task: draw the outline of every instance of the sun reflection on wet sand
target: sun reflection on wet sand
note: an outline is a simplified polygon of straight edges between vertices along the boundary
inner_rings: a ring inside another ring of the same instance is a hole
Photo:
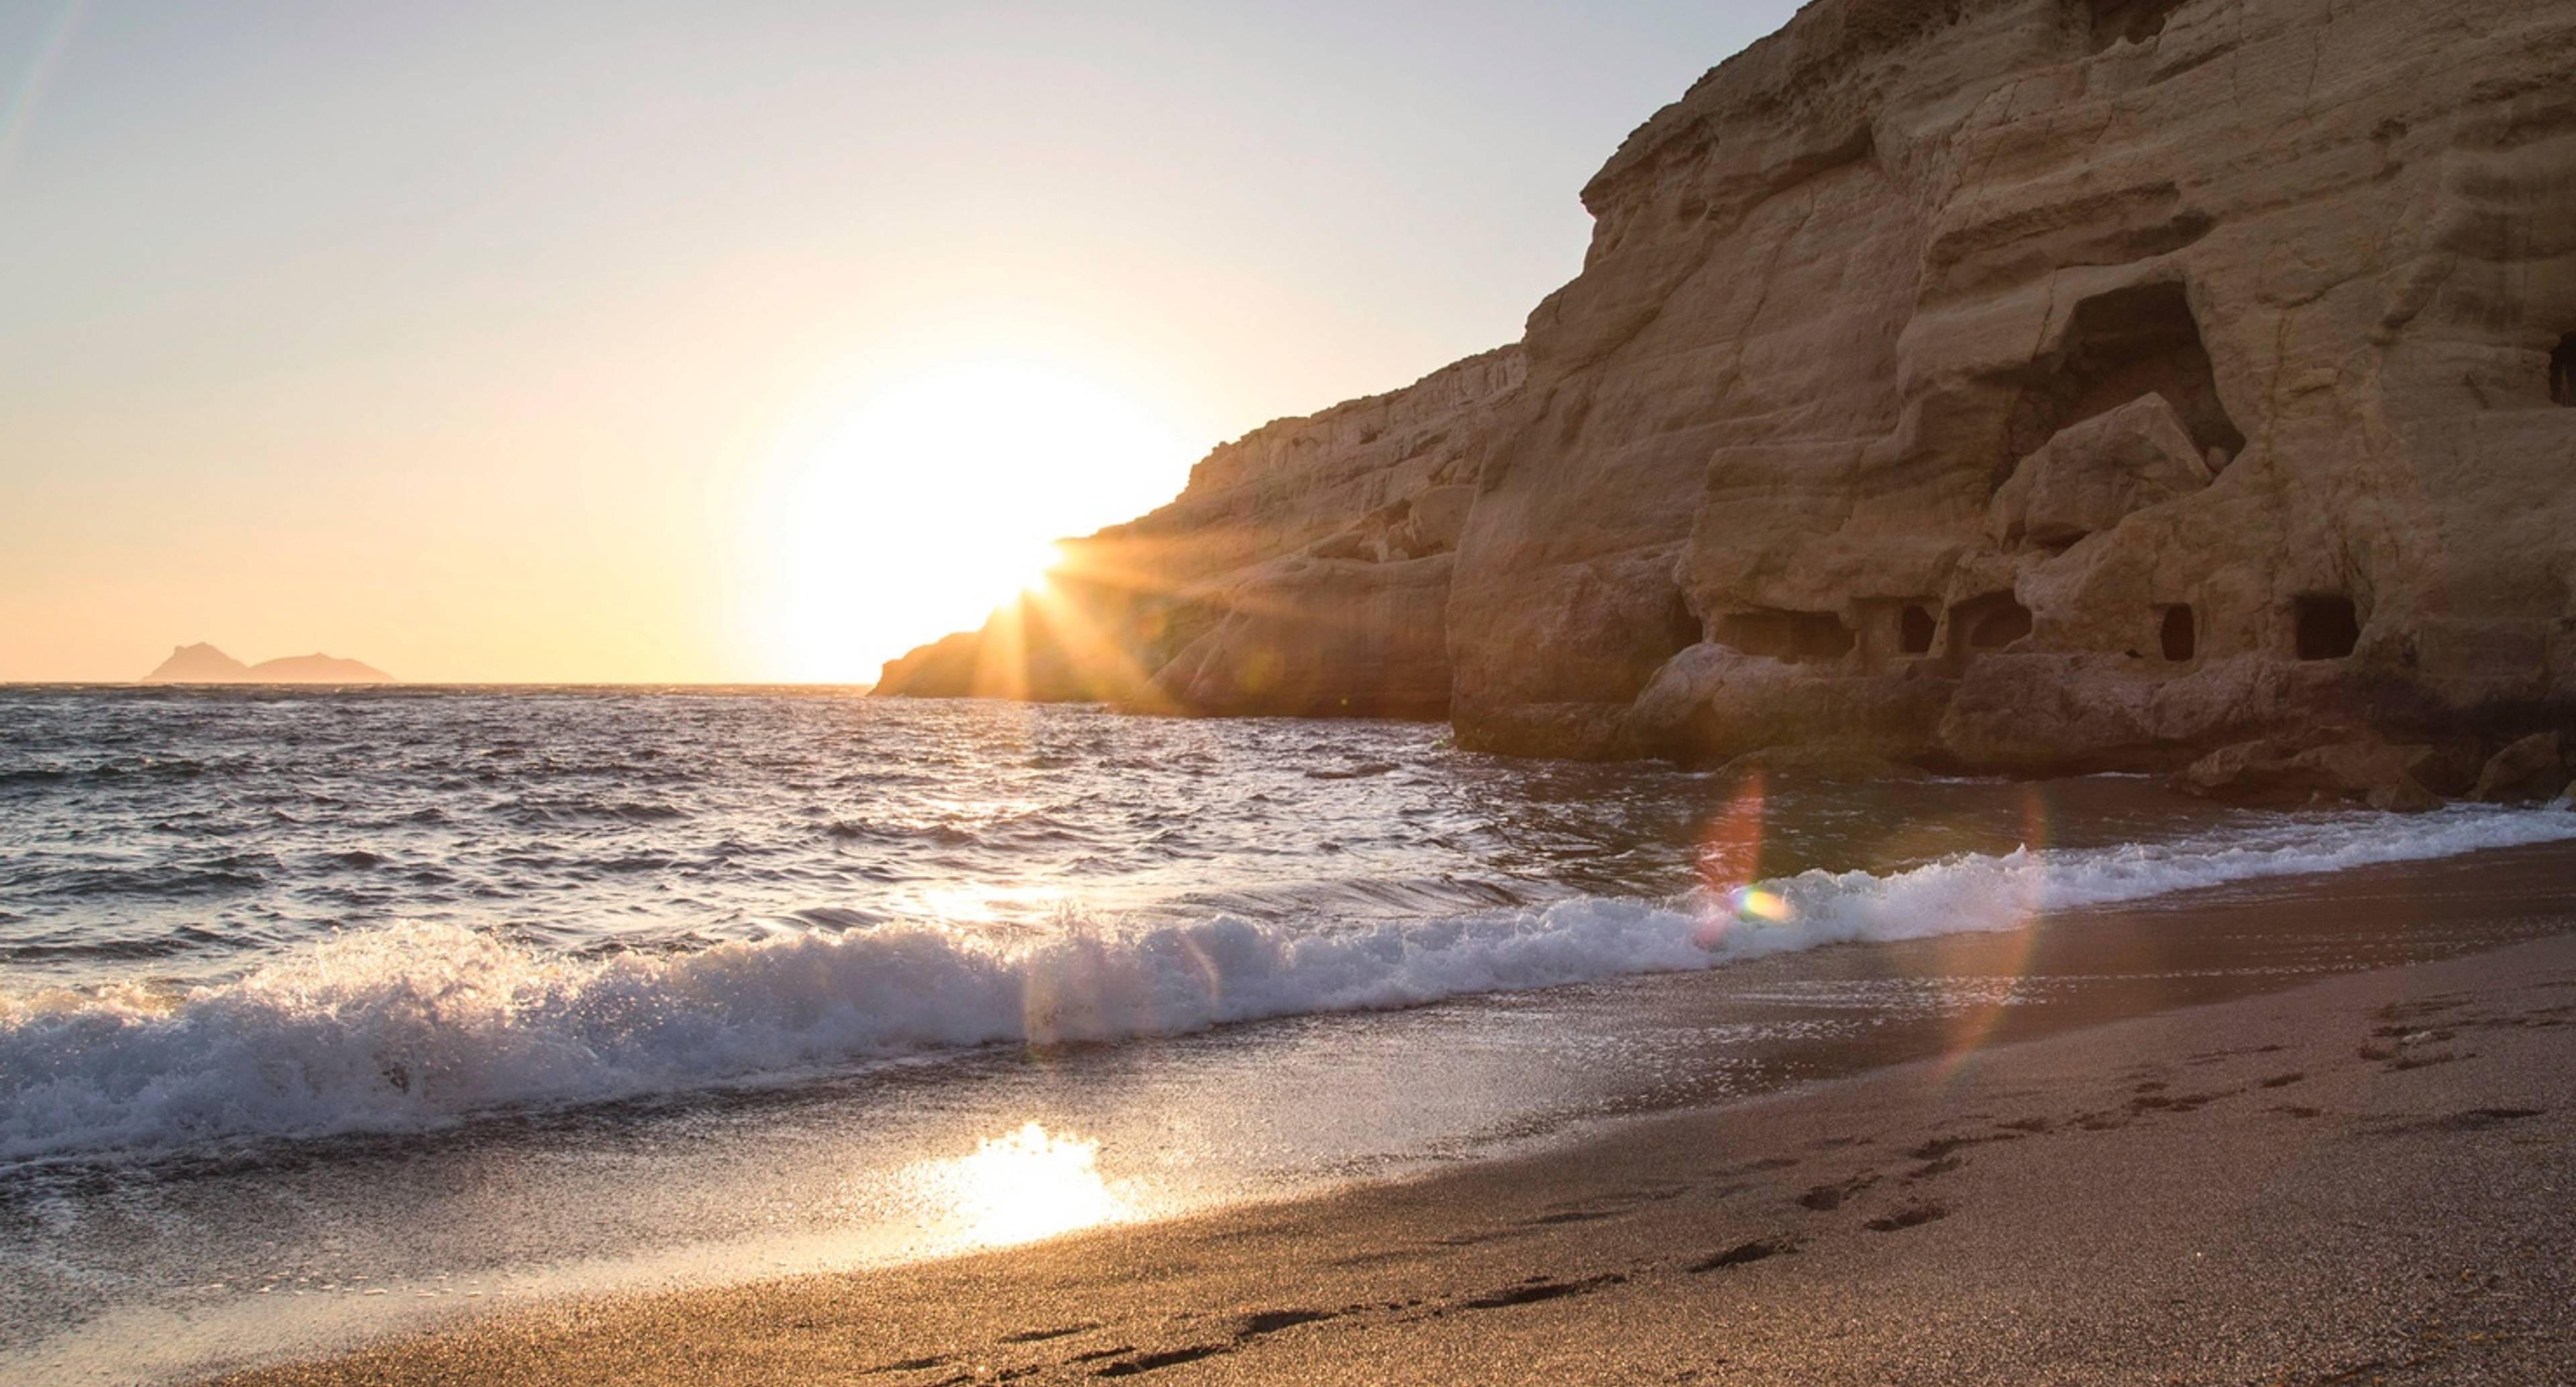
[[[974,1154],[933,1164],[929,1171],[931,1188],[945,1203],[964,1241],[981,1246],[1011,1246],[1140,1217],[1136,1205],[1104,1178],[1098,1167],[1099,1141],[1051,1132],[1034,1120],[1006,1135],[983,1139]]]

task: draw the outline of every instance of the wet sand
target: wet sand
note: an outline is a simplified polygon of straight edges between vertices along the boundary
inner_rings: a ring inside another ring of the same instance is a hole
[[[554,1305],[227,1383],[866,1383],[1066,1382],[1132,1376],[1182,1382],[2163,1383],[2549,1383],[2576,1380],[2576,935],[2465,958],[2398,968],[1899,1066],[1741,1103],[1609,1125],[1530,1157],[1473,1164],[1426,1178],[895,1270]],[[2563,857],[2529,859],[2543,887],[2565,878]]]

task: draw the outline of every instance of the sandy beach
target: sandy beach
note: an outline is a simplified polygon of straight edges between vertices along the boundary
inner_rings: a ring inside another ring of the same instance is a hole
[[[1763,1100],[1614,1125],[1532,1157],[1469,1166],[1425,1179],[883,1272],[558,1306],[380,1346],[348,1357],[223,1379],[233,1387],[375,1383],[969,1383],[1152,1375],[1158,1382],[2551,1383],[2576,1368],[2576,935],[2467,958],[2337,978],[2290,992],[2159,1014],[1805,1088]]]

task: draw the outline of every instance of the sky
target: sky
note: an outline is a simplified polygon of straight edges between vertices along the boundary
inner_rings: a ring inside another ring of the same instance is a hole
[[[1578,270],[1591,227],[1576,194],[1627,133],[1723,58],[1787,20],[1791,0],[1469,4],[780,0],[447,0],[432,6],[277,0],[0,1],[0,680],[129,680],[196,640],[250,661],[323,650],[433,682],[866,682],[885,659],[980,617],[1044,564],[1046,537],[1084,533],[1168,500],[1206,449],[1266,422],[1390,388],[1520,335],[1525,313]]]

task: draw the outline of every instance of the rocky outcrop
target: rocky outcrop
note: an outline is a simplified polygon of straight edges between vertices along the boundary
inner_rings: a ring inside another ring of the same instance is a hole
[[[1988,533],[1999,547],[2065,550],[2091,535],[2113,531],[2132,514],[2196,493],[2211,485],[2214,477],[2176,411],[2162,394],[2149,394],[2098,417],[2067,426],[2021,462],[1990,505]]]
[[[1518,356],[1481,358],[1406,392],[1272,428],[1212,457],[1181,501],[1114,541],[1185,555],[1139,564],[1154,596],[1110,622],[1142,688],[1170,706],[1218,711],[1430,710],[1443,671],[1462,745],[1523,755],[1660,755],[1711,763],[1778,746],[1829,744],[1852,756],[1994,771],[2178,770],[2224,748],[2264,742],[2230,782],[2316,773],[2306,795],[2395,784],[2301,738],[2320,725],[2354,730],[2350,744],[2445,748],[2445,764],[2576,720],[2576,7],[2495,0],[1816,0],[1781,32],[1719,67],[1635,133],[1582,193],[1597,229],[1581,275],[1535,310]],[[1384,439],[1407,428],[1439,443],[1424,456]],[[2531,767],[2516,794],[2570,768]],[[1445,631],[1445,667],[1421,642]]]
[[[2250,807],[2295,808],[2361,804],[2386,811],[2420,812],[2439,807],[2445,801],[2433,785],[2455,794],[2466,784],[2457,746],[2393,745],[2352,729],[2331,729],[2300,739],[2263,739],[2223,748],[2199,760],[2176,777],[2175,787],[2197,796]]]
[[[2331,719],[2413,735],[2569,721],[2576,665],[2576,411],[2554,363],[2576,321],[2576,10],[2507,0],[1961,0],[1823,0],[1638,130],[1584,193],[1599,225],[1585,271],[1531,318],[1528,383],[1498,431],[1460,557],[1450,621],[1463,743],[1559,756],[1651,752],[1712,759],[1807,736],[1855,737],[1883,755],[2009,771],[2170,768],[2223,745]]]
[[[1449,367],[1405,390],[1270,425],[1208,455],[1175,502],[1139,520],[1063,546],[1066,558],[1046,589],[1005,608],[979,631],[950,637],[887,665],[876,691],[890,696],[977,696],[1097,702],[1203,714],[1438,717],[1447,714],[1452,683],[1445,620],[1456,550],[1474,499],[1485,428],[1522,379],[1518,349],[1503,349]]]
[[[2499,750],[2480,772],[2473,794],[2480,801],[2494,803],[2537,802],[2553,798],[2558,787],[2566,786],[2573,767],[2562,754],[2562,738],[2552,731],[2523,738]]]

